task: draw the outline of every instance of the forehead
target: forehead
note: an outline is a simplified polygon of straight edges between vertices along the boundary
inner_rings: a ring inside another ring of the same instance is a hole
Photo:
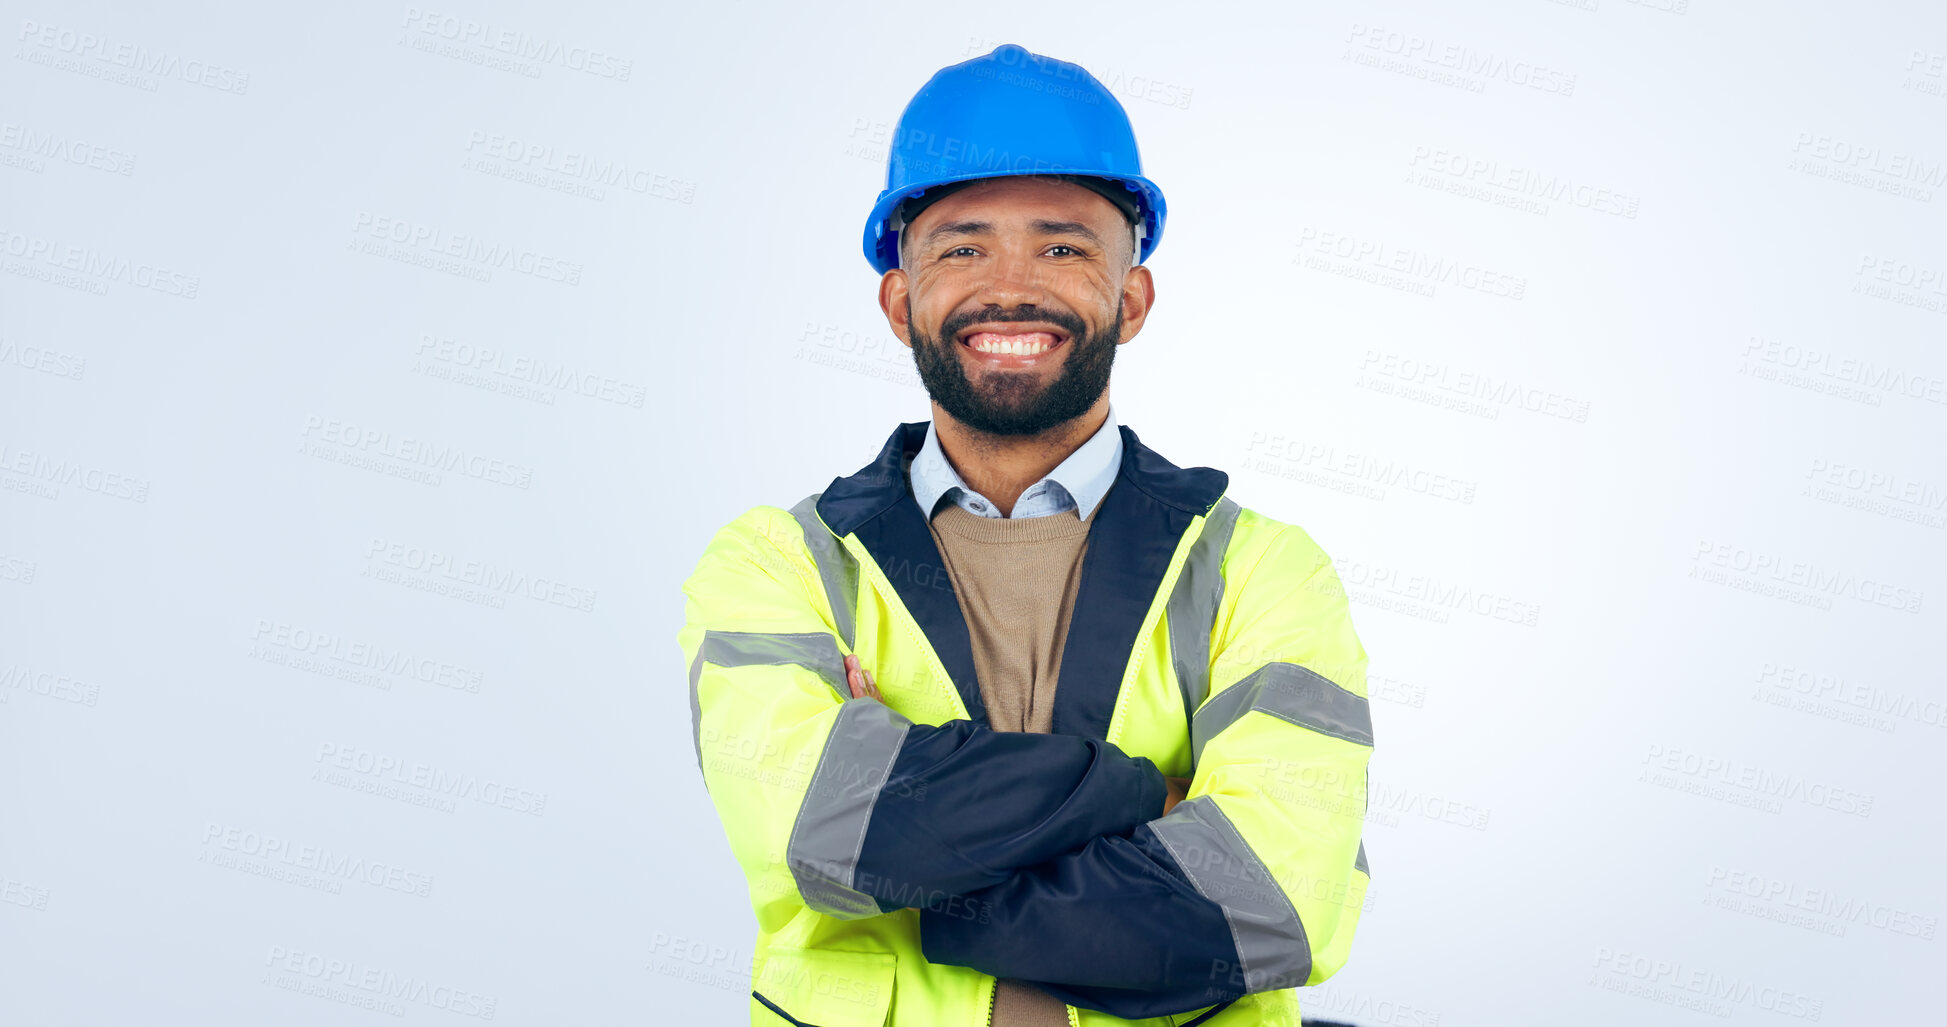
[[[921,238],[935,226],[951,221],[985,221],[1001,230],[1022,225],[1031,220],[1079,221],[1104,232],[1128,224],[1121,211],[1094,190],[1070,182],[1032,176],[1011,176],[980,181],[955,192],[925,208],[907,230],[915,238]]]

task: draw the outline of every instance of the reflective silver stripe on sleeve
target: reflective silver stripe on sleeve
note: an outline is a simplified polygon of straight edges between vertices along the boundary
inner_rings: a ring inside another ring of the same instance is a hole
[[[1202,896],[1221,906],[1232,936],[1248,993],[1304,986],[1310,976],[1311,960],[1308,938],[1292,903],[1264,864],[1211,796],[1201,796],[1177,803],[1169,814],[1148,824]]]
[[[1186,722],[1209,692],[1210,644],[1225,585],[1221,569],[1241,507],[1235,501],[1223,496],[1207,516],[1200,535],[1193,545],[1166,606],[1173,666],[1185,703]]]
[[[689,700],[692,717],[693,739],[699,770],[703,771],[703,762],[701,752],[700,734],[701,714],[699,692],[699,685],[703,661],[703,650],[701,646],[691,665],[689,673]],[[707,790],[707,774],[704,778]],[[705,636],[707,643],[708,631]]]
[[[1357,870],[1365,874],[1369,877],[1371,876],[1362,840],[1361,839],[1355,859],[1354,866]]]
[[[1207,700],[1195,715],[1192,727],[1193,760],[1199,760],[1205,743],[1254,709],[1315,731],[1365,746],[1374,745],[1368,700],[1343,688],[1309,668],[1285,661],[1268,664]]]
[[[787,848],[787,860],[804,900],[812,910],[843,919],[858,919],[882,913],[874,898],[854,888],[858,862],[873,809],[912,722],[875,699],[863,698],[844,703],[827,740],[795,822]]]
[[[702,767],[700,739],[701,714],[699,688],[703,665],[707,663],[726,668],[751,665],[797,665],[820,675],[843,701],[851,697],[845,678],[843,657],[834,638],[829,633],[756,633],[707,630],[690,669],[690,701],[693,723],[693,734],[700,771]]]
[[[798,503],[790,511],[802,527],[807,546],[813,557],[834,615],[838,635],[848,649],[855,647],[855,611],[857,602],[859,575],[857,561],[816,514],[815,505],[823,493],[814,493]]]

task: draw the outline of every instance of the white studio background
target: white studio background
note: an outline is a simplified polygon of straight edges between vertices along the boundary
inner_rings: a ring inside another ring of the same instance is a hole
[[[1120,418],[1172,461],[1226,469],[1238,501],[1306,528],[1338,562],[1371,663],[1376,738],[1368,832],[1373,894],[1348,968],[1308,998],[1307,1014],[1371,1024],[1910,1023],[1938,1016],[1947,682],[1941,670],[1947,593],[1947,13],[1937,4],[1618,0],[1212,5],[830,5],[166,4],[9,0],[0,17],[0,996],[2,1024],[741,1023],[754,923],[689,738],[678,590],[713,530],[754,504],[787,505],[869,461],[895,423],[930,416],[908,356],[886,330],[858,244],[895,118],[932,71],[1008,41],[1083,64],[1119,94],[1170,205],[1155,317],[1120,359],[1113,392]]]

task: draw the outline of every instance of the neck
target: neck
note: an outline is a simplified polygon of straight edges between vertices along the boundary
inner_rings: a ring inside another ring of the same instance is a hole
[[[942,450],[968,487],[993,501],[1004,516],[1012,517],[1012,509],[1026,489],[1047,475],[1099,430],[1107,419],[1109,400],[1107,392],[1079,417],[1034,436],[997,436],[970,427],[948,415],[938,403],[933,403],[934,423]]]

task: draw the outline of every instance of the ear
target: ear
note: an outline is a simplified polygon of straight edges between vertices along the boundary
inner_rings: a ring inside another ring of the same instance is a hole
[[[1145,266],[1137,265],[1125,273],[1121,295],[1123,317],[1119,343],[1127,343],[1140,331],[1155,301],[1155,290],[1151,274]]]
[[[890,327],[903,344],[911,348],[910,309],[908,288],[909,280],[907,272],[899,267],[883,273],[879,289],[879,303]]]

